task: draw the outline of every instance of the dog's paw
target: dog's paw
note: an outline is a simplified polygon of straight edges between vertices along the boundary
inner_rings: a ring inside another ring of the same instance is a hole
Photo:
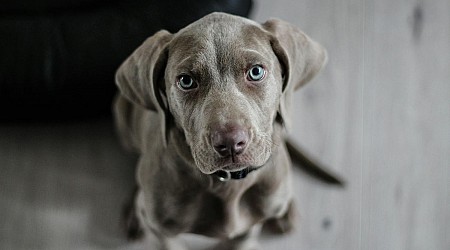
[[[136,240],[142,238],[144,234],[143,230],[140,225],[139,221],[135,214],[130,214],[126,220],[125,231],[126,229],[127,239],[132,240]]]
[[[242,242],[228,241],[222,242],[215,246],[214,246],[213,250],[260,250],[262,249],[258,242],[255,240],[247,240]]]
[[[293,228],[293,226],[291,222],[282,218],[278,219],[269,219],[264,225],[264,230],[274,234],[285,234],[291,232]]]
[[[286,212],[282,217],[278,218],[274,218],[267,220],[264,224],[263,230],[275,234],[285,234],[290,232],[293,231],[295,223],[297,216],[294,203],[292,201]]]
[[[130,240],[137,240],[143,238],[144,234],[144,232],[140,224],[136,214],[135,204],[134,199],[136,195],[136,191],[135,190],[133,195],[131,199],[124,205],[122,212],[122,225],[126,234],[127,239]]]

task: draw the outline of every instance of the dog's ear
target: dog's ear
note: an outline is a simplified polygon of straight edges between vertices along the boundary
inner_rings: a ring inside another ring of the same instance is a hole
[[[119,68],[116,73],[115,78],[116,83],[122,95],[132,102],[142,106],[150,110],[156,111],[159,115],[161,125],[163,140],[163,144],[167,143],[167,134],[168,119],[170,114],[167,105],[167,98],[165,92],[164,73],[167,61],[167,46],[172,38],[172,34],[164,30],[158,32],[149,38],[128,57]]]
[[[280,102],[279,115],[285,127],[290,128],[290,121],[289,123],[291,101],[293,92],[305,84],[313,78],[327,62],[327,52],[321,45],[314,41],[293,25],[284,21],[277,19],[271,19],[263,24],[264,29],[270,33],[271,44],[274,52],[282,66],[283,74],[283,85],[282,89],[283,93]]]

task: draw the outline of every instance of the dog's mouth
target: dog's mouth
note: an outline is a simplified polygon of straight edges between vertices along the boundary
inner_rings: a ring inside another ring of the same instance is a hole
[[[272,149],[272,144],[266,142],[268,140],[255,140],[245,151],[239,154],[223,156],[218,155],[216,152],[209,147],[205,146],[201,147],[193,147],[192,150],[193,159],[196,166],[201,173],[214,178],[217,178],[222,181],[234,180],[238,180],[246,178],[248,174],[266,164],[270,157]]]
[[[238,180],[246,178],[248,174],[260,168],[261,167],[248,167],[241,170],[237,171],[235,171],[219,170],[211,174],[219,179],[219,181],[225,182],[231,180]]]

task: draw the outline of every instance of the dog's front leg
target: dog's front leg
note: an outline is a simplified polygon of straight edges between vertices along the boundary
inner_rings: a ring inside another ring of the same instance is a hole
[[[178,241],[178,237],[174,236],[167,236],[162,233],[154,227],[149,225],[147,216],[145,213],[144,196],[141,190],[137,194],[135,198],[135,205],[137,209],[135,209],[136,215],[140,225],[142,226],[144,232],[144,236],[146,241],[151,246],[150,249],[153,250],[188,250],[185,246]]]
[[[260,234],[262,226],[261,224],[255,224],[248,232],[244,234],[228,240],[225,240],[221,242],[212,249],[217,250],[260,250],[261,248],[258,242],[258,238]]]
[[[148,249],[151,250],[186,250],[188,249],[181,244],[180,243],[176,237],[167,237],[153,230],[149,230],[145,227],[144,241],[147,246],[148,244]]]

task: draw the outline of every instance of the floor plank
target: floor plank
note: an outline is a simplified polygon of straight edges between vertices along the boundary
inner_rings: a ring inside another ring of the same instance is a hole
[[[328,165],[347,176],[349,184],[344,193],[324,190],[318,192],[315,185],[301,184],[299,197],[304,217],[298,237],[293,242],[303,249],[450,249],[449,241],[445,235],[449,235],[449,228],[444,220],[450,216],[449,190],[450,114],[450,80],[448,67],[450,60],[450,36],[449,1],[349,1],[345,2],[325,1],[278,1],[274,3],[262,0],[256,18],[261,21],[271,16],[282,17],[295,24],[327,47],[330,58],[329,64],[321,75],[297,94],[295,128],[293,134],[302,145]],[[335,228],[328,233],[320,232],[318,223],[329,214]],[[314,232],[301,232],[315,228]]]
[[[110,120],[99,122],[84,122],[72,124],[37,124],[16,126],[6,125],[0,126],[0,161],[1,167],[0,184],[0,213],[2,217],[0,225],[0,249],[84,249],[97,246],[103,248],[125,243],[119,224],[119,219],[121,207],[131,189],[134,180],[133,157],[124,153],[117,141]]]

